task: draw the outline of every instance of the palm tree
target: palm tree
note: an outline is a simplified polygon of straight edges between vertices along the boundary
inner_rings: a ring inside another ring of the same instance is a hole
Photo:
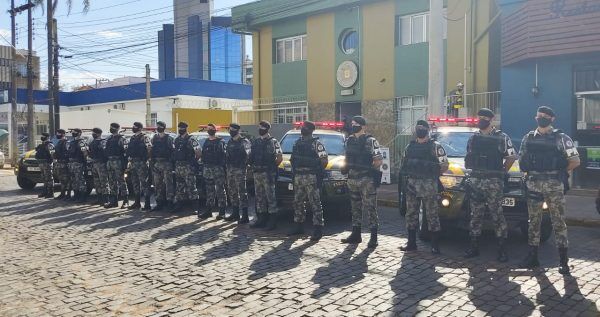
[[[82,0],[83,8],[83,12],[86,13],[89,9],[91,4],[91,0]],[[44,10],[44,6],[43,5],[45,1],[43,0],[32,0],[33,4],[37,7],[38,6],[42,8],[42,10]],[[59,0],[53,0],[52,3],[52,16],[54,16]],[[68,9],[68,13],[70,13],[72,8],[73,2],[73,0],[65,0]]]

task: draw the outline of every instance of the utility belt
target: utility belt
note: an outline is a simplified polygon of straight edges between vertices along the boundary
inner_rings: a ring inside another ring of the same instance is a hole
[[[108,156],[108,160],[119,160],[119,161],[123,160],[123,157],[121,156]]]
[[[537,172],[528,172],[526,179],[531,181],[546,180],[550,180],[554,179],[556,180],[560,180],[559,173],[557,172],[547,172],[543,173]]]
[[[160,157],[156,157],[151,159],[154,161],[160,161],[162,162],[166,161],[170,161],[170,158]]]
[[[482,178],[504,178],[504,171],[491,171],[477,170],[473,170],[469,175],[469,177]]]

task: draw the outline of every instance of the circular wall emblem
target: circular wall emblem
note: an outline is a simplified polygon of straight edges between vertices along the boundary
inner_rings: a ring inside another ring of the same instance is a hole
[[[337,80],[340,86],[344,88],[350,88],[356,83],[358,75],[358,69],[356,64],[352,61],[343,61],[339,66],[337,70]]]

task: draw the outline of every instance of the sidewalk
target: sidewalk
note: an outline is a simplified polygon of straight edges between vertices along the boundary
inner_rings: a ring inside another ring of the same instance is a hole
[[[596,227],[600,227],[600,214],[596,211],[595,200],[595,191],[583,190],[571,190],[566,196],[566,221],[568,225],[577,226]],[[378,191],[378,204],[383,206],[392,207],[398,207],[398,195],[396,183],[391,185],[381,185]]]

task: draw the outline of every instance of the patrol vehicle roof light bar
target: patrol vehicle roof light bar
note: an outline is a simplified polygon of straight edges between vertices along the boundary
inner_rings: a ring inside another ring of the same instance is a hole
[[[315,127],[319,128],[330,129],[339,129],[343,128],[344,124],[343,122],[335,121],[325,121],[321,122],[314,122]],[[294,122],[294,124],[295,128],[299,128],[303,126],[303,122]]]
[[[226,130],[230,128],[228,126],[214,125],[217,131],[222,130]],[[198,127],[200,132],[205,131],[208,129],[208,125],[199,125]]]
[[[475,117],[458,118],[450,117],[431,117],[427,119],[429,120],[427,121],[434,122],[449,122],[453,123],[457,122],[476,123],[480,120],[479,119]]]

